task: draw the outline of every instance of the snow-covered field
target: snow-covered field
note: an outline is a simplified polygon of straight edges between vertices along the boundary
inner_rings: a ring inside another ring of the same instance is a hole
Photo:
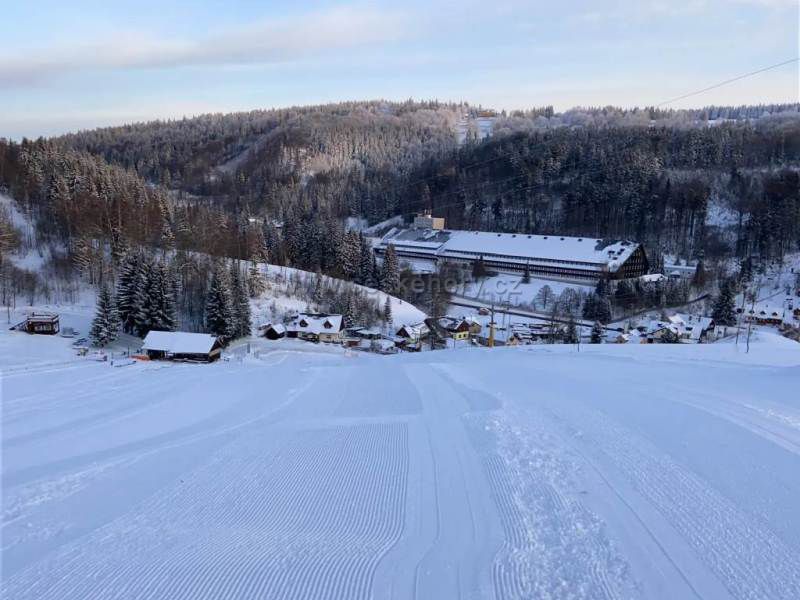
[[[11,599],[392,598],[614,598],[797,599],[800,591],[800,345],[763,332],[747,354],[735,345],[656,346],[538,346],[491,350],[474,348],[383,357],[297,350],[289,345],[263,346],[259,357],[207,365],[151,363],[116,368],[67,356],[67,340],[4,332],[0,340],[2,381],[2,597]],[[42,364],[34,373],[13,367],[17,355],[37,356]]]

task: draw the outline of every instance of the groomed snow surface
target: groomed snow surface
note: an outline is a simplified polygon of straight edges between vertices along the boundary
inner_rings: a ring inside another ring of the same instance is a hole
[[[527,598],[798,599],[800,589],[800,345],[763,333],[747,353],[733,345],[683,346],[560,346],[455,350],[385,357],[261,349],[260,357],[205,365],[150,363],[119,367],[77,359],[54,361],[69,341],[4,332],[0,340],[0,364],[7,365],[2,381],[2,597],[16,600],[324,598]],[[49,348],[37,370],[10,359],[19,345],[29,357],[37,340]]]

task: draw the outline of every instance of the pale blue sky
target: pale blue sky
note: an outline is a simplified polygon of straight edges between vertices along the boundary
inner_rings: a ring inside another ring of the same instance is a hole
[[[560,110],[578,105],[651,105],[742,73],[798,56],[798,0],[647,0],[528,2],[514,0],[441,2],[408,0],[398,2],[209,0],[70,0],[32,0],[4,4],[0,13],[0,137],[49,135],[69,130],[155,118],[357,99],[442,99],[510,109],[553,104]],[[798,101],[798,62],[675,104],[680,106]]]

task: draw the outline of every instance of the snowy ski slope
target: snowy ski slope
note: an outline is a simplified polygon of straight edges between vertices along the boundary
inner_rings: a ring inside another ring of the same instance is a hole
[[[120,368],[80,360],[46,361],[37,370],[7,369],[2,379],[2,597],[17,600],[263,598],[610,598],[798,599],[800,589],[800,345],[763,334],[747,355],[733,346],[656,346],[532,347],[446,351],[383,357],[275,351],[250,360],[209,365],[142,364]],[[0,365],[18,340],[35,338],[4,336]]]

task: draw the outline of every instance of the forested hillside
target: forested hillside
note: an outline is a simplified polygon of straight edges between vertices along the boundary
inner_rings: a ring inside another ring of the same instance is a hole
[[[645,241],[651,249],[692,258],[754,255],[773,260],[796,246],[800,230],[797,169],[800,165],[800,106],[795,104],[681,110],[576,109],[558,114],[549,107],[505,114],[454,104],[365,102],[202,117],[80,132],[53,141],[61,147],[86,151],[134,171],[149,182],[186,193],[183,197],[204,198],[233,215],[256,215],[280,222],[314,222],[313,229],[328,231],[331,221],[347,216],[362,216],[373,222],[398,214],[431,209],[446,216],[451,227],[629,237]],[[478,114],[493,116],[495,135],[480,143],[470,134],[459,147],[455,130],[459,121]],[[328,268],[317,261],[299,259],[290,247],[280,251],[291,262]],[[735,220],[735,231],[721,231],[715,215],[722,215],[728,226]]]
[[[201,271],[190,253],[285,264],[369,284],[382,278],[364,240],[345,234],[345,217],[362,217],[373,223],[396,215],[428,210],[447,218],[448,227],[633,238],[645,243],[656,267],[662,253],[723,264],[732,258],[772,261],[800,248],[800,105],[714,108],[693,111],[578,109],[556,114],[550,106],[506,115],[462,104],[409,103],[367,102],[218,115],[93,130],[47,140],[0,143],[0,184],[37,225],[39,240],[52,246],[48,254],[62,271],[71,267],[94,284],[113,276],[130,248],[178,256],[174,269],[201,298],[206,283],[190,281],[189,273]],[[493,135],[481,140],[474,129],[477,117],[492,122]]]
[[[486,143],[468,147],[443,162],[420,169],[416,176],[424,182],[414,190],[402,189],[400,198],[388,201],[405,213],[427,207],[446,218],[451,227],[461,228],[635,238],[653,247],[692,258],[704,253],[714,257],[755,254],[768,259],[778,258],[797,245],[800,234],[800,179],[800,119],[781,121],[757,123],[735,123],[699,128],[638,127],[562,128],[496,137]],[[711,209],[729,214],[736,222],[734,237],[721,237],[710,214]]]

